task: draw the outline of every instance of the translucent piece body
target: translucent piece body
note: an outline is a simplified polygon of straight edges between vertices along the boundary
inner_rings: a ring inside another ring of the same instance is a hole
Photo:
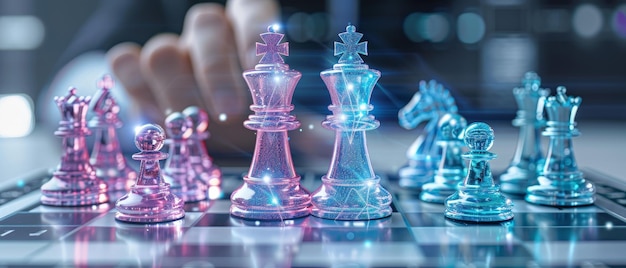
[[[203,200],[207,198],[207,193],[208,187],[194,171],[189,160],[189,145],[188,140],[193,133],[193,124],[189,118],[178,112],[169,115],[166,119],[166,130],[171,139],[168,140],[169,146],[169,157],[165,164],[164,173],[164,179],[170,186],[172,193],[187,202],[193,202]]]
[[[45,205],[64,206],[79,206],[103,203],[109,201],[108,188],[105,182],[96,176],[96,172],[90,163],[88,149],[86,143],[85,136],[91,133],[87,127],[85,118],[88,106],[91,99],[88,97],[80,97],[76,95],[76,90],[72,87],[66,96],[60,97],[55,97],[55,101],[61,112],[62,117],[55,135],[62,137],[62,152],[61,161],[54,172],[52,178],[41,187],[41,203]]]
[[[95,133],[95,142],[90,161],[96,172],[96,176],[102,179],[107,184],[111,199],[117,199],[127,192],[137,179],[137,172],[128,165],[121,149],[117,135],[117,129],[122,128],[122,123],[118,117],[118,114],[120,109],[115,100],[112,96],[110,90],[113,86],[113,81],[110,75],[105,75],[98,83],[100,89],[94,98],[93,112],[96,114],[89,123],[89,126],[93,128]]]
[[[523,87],[514,89],[513,92],[519,109],[517,113],[517,117],[513,120],[513,125],[520,128],[517,145],[514,156],[508,168],[499,178],[502,192],[517,194],[526,194],[526,188],[530,185],[537,184],[536,180],[544,164],[545,160],[541,147],[540,131],[545,125],[545,121],[543,117],[543,104],[547,95],[549,95],[549,90],[540,88],[541,79],[535,72],[527,72],[522,81]]]
[[[300,176],[296,173],[293,163],[289,144],[288,131],[296,129],[300,126],[300,122],[290,113],[294,108],[291,101],[297,83],[301,77],[301,73],[290,69],[283,61],[279,54],[288,55],[288,47],[284,44],[277,43],[282,39],[282,34],[270,32],[261,35],[267,45],[257,44],[257,55],[265,54],[260,64],[256,65],[255,69],[246,71],[243,75],[251,92],[253,103],[250,108],[255,112],[243,125],[247,128],[256,131],[256,143],[249,172],[243,177],[244,183],[232,193],[230,213],[234,216],[246,219],[273,220],[282,220],[303,217],[310,214],[310,199],[309,192],[300,186]]]
[[[368,51],[358,42],[362,35],[355,32],[354,26],[349,25],[344,33],[340,34],[341,39],[347,43],[343,46],[335,46],[337,55],[337,47],[344,48],[341,52],[349,56],[340,58],[340,63],[334,65],[332,69],[319,73],[330,94],[332,103],[328,108],[332,113],[323,123],[324,127],[335,131],[335,140],[333,154],[328,172],[322,179],[322,185],[311,194],[312,202],[312,215],[323,218],[337,220],[366,220],[382,218],[391,215],[391,195],[385,188],[380,185],[380,179],[373,171],[367,148],[365,131],[375,129],[380,125],[369,112],[374,108],[370,103],[370,99],[373,88],[380,77],[380,72],[369,68],[362,61],[358,55]]]
[[[419,88],[407,105],[400,109],[398,116],[400,125],[407,129],[412,129],[418,127],[422,122],[426,123],[421,133],[408,149],[406,155],[409,163],[399,170],[400,186],[408,188],[419,188],[424,184],[432,181],[441,157],[441,149],[436,143],[438,129],[437,126],[439,120],[445,113],[457,113],[457,108],[454,99],[447,90],[440,84],[433,80],[428,82],[420,81]]]
[[[177,196],[171,193],[169,184],[164,181],[160,168],[159,161],[167,158],[168,155],[159,151],[162,147],[165,139],[165,135],[163,129],[157,125],[148,124],[141,127],[137,132],[135,139],[135,143],[140,152],[133,155],[133,159],[141,162],[136,184],[132,186],[130,191],[116,202],[116,210],[115,219],[126,222],[149,223],[165,222],[176,220],[184,217],[183,200]]]
[[[207,113],[195,106],[192,106],[185,109],[182,113],[192,121],[194,131],[188,140],[189,160],[191,167],[196,174],[204,183],[210,187],[215,187],[221,185],[222,179],[222,171],[213,161],[213,160],[209,154],[204,141],[209,138],[208,126],[209,124],[209,117]]]
[[[567,96],[565,87],[558,87],[556,96],[549,97],[546,101],[545,107],[549,120],[543,135],[550,137],[548,153],[542,172],[538,179],[538,185],[529,186],[527,190],[526,201],[537,204],[553,206],[562,206],[569,207],[594,204],[595,198],[595,186],[584,179],[583,173],[579,171],[574,154],[572,138],[579,135],[575,121],[576,112],[582,100],[580,97],[573,97]]]
[[[420,195],[420,199],[426,202],[439,203],[443,204],[446,198],[456,192],[460,183],[461,183],[466,175],[466,168],[462,156],[464,145],[461,136],[467,124],[465,119],[461,116],[457,114],[446,114],[439,120],[438,127],[438,139],[437,143],[440,147],[442,151],[442,156],[434,177],[434,182],[428,183],[423,185]]]
[[[510,220],[514,216],[512,211],[513,205],[512,201],[501,194],[498,186],[494,184],[489,161],[495,158],[496,155],[488,151],[492,146],[494,137],[493,131],[489,125],[480,122],[469,125],[466,130],[464,140],[470,151],[462,156],[464,159],[470,159],[467,176],[457,192],[452,195],[445,200],[445,205],[446,209],[444,215],[448,218],[456,220],[476,222],[494,222]]]

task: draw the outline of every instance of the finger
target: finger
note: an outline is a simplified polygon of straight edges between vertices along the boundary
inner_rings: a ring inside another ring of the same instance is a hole
[[[252,68],[257,64],[259,59],[256,55],[256,47],[255,43],[259,40],[259,34],[267,31],[268,26],[279,22],[280,9],[276,0],[232,0],[227,2],[226,13],[229,20],[232,25],[235,35],[236,42],[240,60],[243,68],[248,69]]]
[[[161,112],[164,115],[183,110],[187,107],[193,105],[201,107],[204,106],[199,96],[198,90],[187,54],[181,51],[179,47],[179,37],[173,34],[161,34],[151,38],[146,44],[142,50],[140,57],[140,63],[142,74],[150,87]]]
[[[242,71],[239,65],[232,29],[225,16],[223,7],[216,4],[199,4],[192,7],[187,14],[183,34],[184,45],[188,50],[197,82],[209,113],[213,119],[221,118],[213,121],[219,123],[224,120],[224,114],[229,121],[241,119],[247,112],[248,101],[249,97],[241,75]]]
[[[131,107],[131,115],[142,118],[138,121],[150,122],[163,119],[162,114],[158,108],[155,98],[141,72],[140,67],[140,54],[141,49],[139,45],[132,43],[121,43],[110,49],[107,53],[107,59],[113,73],[127,93],[131,99],[133,104]]]

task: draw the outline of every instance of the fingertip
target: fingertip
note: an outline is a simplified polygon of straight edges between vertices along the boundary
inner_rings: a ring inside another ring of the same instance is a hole
[[[161,119],[161,114],[159,110],[155,99],[141,71],[140,62],[141,48],[138,44],[132,43],[121,43],[107,50],[106,57],[112,72],[121,85],[121,88],[126,91],[133,103],[129,113],[132,118],[139,121],[145,121],[142,119],[152,120],[152,121]]]
[[[255,45],[259,38],[259,34],[265,32],[268,26],[279,22],[280,16],[280,6],[276,0],[231,0],[227,2],[226,11],[226,15],[230,21],[235,33],[235,37],[242,67],[245,69],[253,68],[258,62]]]
[[[245,87],[242,80],[238,54],[231,24],[227,19],[223,7],[215,4],[198,4],[191,8],[186,17],[183,36],[185,47],[189,54],[196,80],[199,87],[204,101],[207,105],[207,110],[214,122],[225,123],[220,118],[228,118],[228,120],[239,117],[246,108]]]
[[[148,40],[141,51],[140,60],[141,68],[144,72],[145,76],[149,78],[155,72],[145,72],[146,71],[165,71],[164,68],[169,68],[168,63],[172,61],[176,62],[178,57],[182,57],[179,48],[179,39],[177,35],[168,33],[164,33],[155,36]]]

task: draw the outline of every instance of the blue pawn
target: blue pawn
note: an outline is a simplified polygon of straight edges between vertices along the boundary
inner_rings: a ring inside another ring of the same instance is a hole
[[[501,194],[499,190],[499,186],[495,185],[488,161],[494,159],[497,155],[488,151],[493,146],[494,134],[492,128],[488,125],[481,122],[470,124],[466,129],[464,135],[464,140],[466,145],[471,150],[467,153],[463,154],[463,158],[470,160],[468,169],[468,173],[463,183],[457,192],[445,200],[445,216],[452,219],[465,221],[478,222],[496,222],[509,220],[513,218],[512,201]]]

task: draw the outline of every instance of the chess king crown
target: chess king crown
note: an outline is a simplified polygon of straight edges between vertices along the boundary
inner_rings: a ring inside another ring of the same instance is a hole
[[[548,135],[556,135],[575,136],[579,135],[579,131],[574,127],[576,126],[575,117],[583,98],[577,97],[567,96],[565,87],[561,86],[557,88],[557,95],[549,97],[546,99],[544,107],[549,119],[547,123],[547,127],[543,134]]]

